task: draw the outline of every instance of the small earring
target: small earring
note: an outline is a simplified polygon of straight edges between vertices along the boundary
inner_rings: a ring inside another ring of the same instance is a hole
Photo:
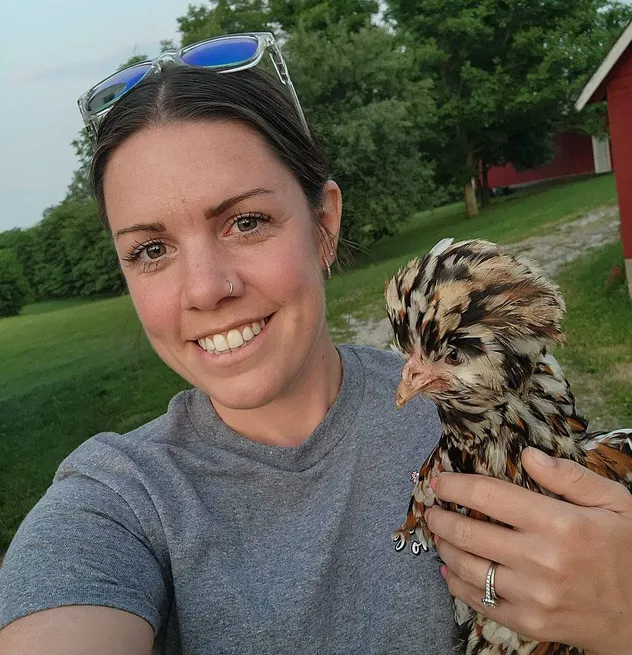
[[[325,262],[327,270],[327,280],[330,280],[332,276],[331,272],[331,268],[329,263],[328,260],[324,259]]]

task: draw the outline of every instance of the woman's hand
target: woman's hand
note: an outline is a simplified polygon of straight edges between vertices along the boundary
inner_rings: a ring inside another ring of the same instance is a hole
[[[479,612],[534,640],[565,643],[604,655],[629,655],[632,650],[632,496],[624,486],[604,478],[569,460],[550,458],[540,451],[530,448],[523,452],[523,463],[530,476],[545,488],[564,498],[567,502],[542,495],[504,481],[477,475],[443,473],[432,483],[438,497],[476,510],[514,528],[509,528],[446,511],[436,506],[426,513],[427,524],[436,536],[439,554],[445,563],[444,573],[451,593]],[[490,560],[497,562],[495,589],[500,599],[497,608],[485,607],[481,601]]]

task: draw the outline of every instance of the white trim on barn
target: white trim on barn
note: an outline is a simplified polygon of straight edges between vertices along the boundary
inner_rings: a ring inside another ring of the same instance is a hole
[[[577,111],[581,111],[585,107],[621,57],[632,42],[632,22],[630,22],[619,39],[583,90],[575,105]]]
[[[595,171],[597,175],[611,172],[613,170],[611,160],[610,142],[608,136],[597,136],[593,135],[592,140]]]

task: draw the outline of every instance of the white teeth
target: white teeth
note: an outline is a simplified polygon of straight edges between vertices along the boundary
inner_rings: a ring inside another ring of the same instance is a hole
[[[230,349],[227,341],[225,337],[221,334],[217,334],[212,337],[215,348],[218,352],[223,352]]]
[[[235,329],[229,331],[226,338],[228,346],[232,349],[237,348],[242,345],[243,345],[244,341],[242,334],[239,330]]]
[[[250,324],[241,329],[232,329],[226,335],[218,334],[204,338],[198,339],[198,345],[208,352],[215,352],[219,353],[237,349],[245,343],[250,341],[262,331],[263,327],[267,324],[268,320],[264,318],[261,321]]]

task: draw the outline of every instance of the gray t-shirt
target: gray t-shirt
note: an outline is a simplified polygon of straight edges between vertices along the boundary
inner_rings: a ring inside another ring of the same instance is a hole
[[[248,654],[421,653],[431,655],[450,653],[456,641],[451,600],[435,555],[396,552],[389,534],[403,522],[411,493],[410,472],[422,463],[439,437],[440,427],[434,406],[418,398],[396,412],[394,394],[403,363],[395,353],[368,348],[342,346],[343,382],[336,402],[310,437],[297,448],[280,448],[253,442],[232,431],[219,419],[207,397],[198,390],[183,391],[170,402],[167,414],[127,434],[101,433],[87,440],[61,464],[50,488],[22,523],[0,569],[0,627],[35,611],[64,605],[87,604],[121,608],[148,620],[156,635],[155,652],[171,655]]]

